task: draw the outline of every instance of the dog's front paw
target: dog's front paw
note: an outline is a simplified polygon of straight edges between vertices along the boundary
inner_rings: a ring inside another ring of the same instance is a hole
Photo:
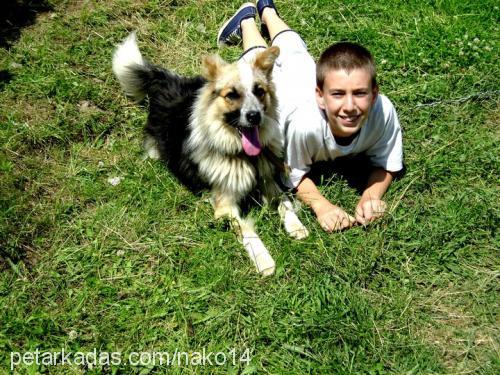
[[[275,263],[265,246],[260,239],[256,234],[244,234],[242,240],[243,245],[247,251],[248,255],[254,264],[257,270],[260,274],[264,276],[268,276],[272,275],[275,271]]]
[[[295,224],[294,224],[289,227],[285,227],[285,228],[287,232],[290,236],[291,237],[297,240],[301,240],[306,238],[309,236],[309,232],[305,226],[301,223],[300,222]]]
[[[297,240],[301,240],[309,236],[309,232],[305,226],[301,223],[299,219],[293,211],[287,211],[284,218],[284,223],[285,229],[289,235],[291,237]]]
[[[301,222],[296,214],[291,202],[285,197],[280,203],[278,207],[278,211],[284,226],[289,236],[295,239],[300,240],[309,236],[309,232],[306,228]]]

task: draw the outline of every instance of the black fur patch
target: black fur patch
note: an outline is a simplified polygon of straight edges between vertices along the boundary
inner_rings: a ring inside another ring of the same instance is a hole
[[[150,135],[156,140],[161,157],[167,166],[182,183],[195,192],[206,187],[199,178],[197,165],[191,160],[190,155],[186,153],[184,145],[189,135],[190,130],[188,126],[192,108],[198,92],[205,85],[206,80],[200,76],[188,78],[179,76],[162,68],[148,64],[144,67],[138,65],[135,69],[136,77],[140,79],[140,84],[149,97],[149,115],[145,129],[146,133]]]
[[[233,111],[225,113],[224,115],[224,119],[227,124],[234,127],[238,127],[240,125],[239,124],[241,113],[240,109],[238,109]]]

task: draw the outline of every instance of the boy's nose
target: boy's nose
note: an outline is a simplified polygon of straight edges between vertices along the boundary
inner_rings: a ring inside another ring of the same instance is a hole
[[[346,95],[345,98],[343,107],[344,111],[348,112],[355,111],[355,106],[354,101],[352,95]]]

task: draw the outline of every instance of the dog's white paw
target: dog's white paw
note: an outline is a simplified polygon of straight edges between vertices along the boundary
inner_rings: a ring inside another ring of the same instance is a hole
[[[161,156],[158,147],[158,145],[155,139],[151,136],[146,136],[146,137],[143,142],[143,147],[145,151],[144,159],[148,158],[154,160],[159,160]]]
[[[306,238],[309,234],[309,232],[306,228],[301,222],[296,214],[292,204],[286,197],[283,197],[278,207],[278,211],[285,228],[290,237],[299,240]]]
[[[301,223],[299,219],[295,213],[291,211],[287,211],[285,214],[284,221],[285,230],[286,230],[290,237],[299,240],[306,238],[309,234],[309,232],[305,226]]]
[[[258,272],[264,276],[268,276],[272,275],[275,271],[275,263],[273,259],[265,246],[258,236],[254,235],[244,235],[242,239],[243,246],[244,246],[250,258],[256,267]]]

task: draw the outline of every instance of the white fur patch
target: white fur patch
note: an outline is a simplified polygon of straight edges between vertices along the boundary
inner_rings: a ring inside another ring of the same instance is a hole
[[[257,235],[258,234],[252,233],[254,234],[243,234],[242,242],[250,258],[256,267],[257,271],[264,276],[269,276],[273,274],[275,270],[275,263],[264,244]]]
[[[138,65],[143,66],[145,63],[137,45],[136,37],[136,33],[132,32],[117,48],[113,56],[112,67],[114,73],[118,79],[123,89],[127,95],[137,100],[144,98],[144,93],[139,90],[137,84],[133,79],[130,70],[134,65]]]
[[[158,149],[158,145],[155,139],[151,136],[146,136],[144,140],[143,146],[146,154],[146,158],[149,158],[155,160],[159,160],[161,156],[159,151]]]
[[[241,108],[242,117],[240,121],[242,122],[246,122],[246,114],[250,111],[258,111],[264,117],[265,115],[263,110],[263,106],[253,93],[254,82],[255,82],[254,70],[250,64],[240,61],[237,65],[240,78],[240,82],[245,91],[243,102]]]
[[[253,69],[251,65],[245,62],[241,61],[239,61],[237,65],[240,77],[240,81],[245,88],[251,91],[253,85],[254,79],[254,73]]]
[[[279,213],[284,225],[285,229],[290,236],[291,237],[298,240],[306,238],[309,234],[307,229],[301,222],[294,211],[292,203],[286,198],[283,198],[278,208]]]

